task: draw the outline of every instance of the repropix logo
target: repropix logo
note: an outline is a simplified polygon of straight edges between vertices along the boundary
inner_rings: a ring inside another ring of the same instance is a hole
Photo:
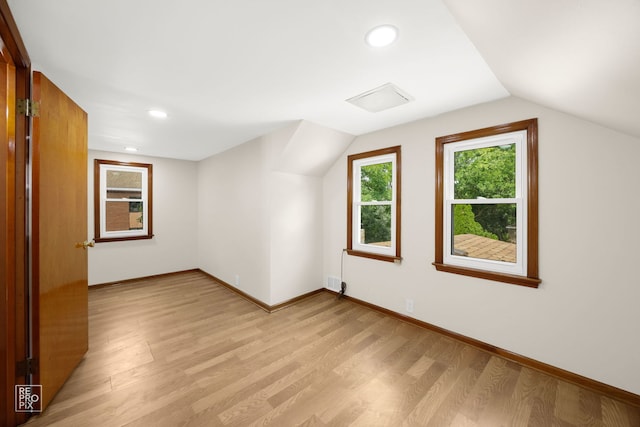
[[[15,412],[25,412],[30,413],[42,411],[42,385],[15,385]]]

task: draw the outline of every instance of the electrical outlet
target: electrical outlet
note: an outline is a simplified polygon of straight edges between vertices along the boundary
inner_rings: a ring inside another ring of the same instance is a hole
[[[405,299],[405,308],[408,313],[413,313],[414,309],[414,300],[412,299]]]
[[[235,276],[235,286],[239,286],[240,284],[240,277],[237,273]]]

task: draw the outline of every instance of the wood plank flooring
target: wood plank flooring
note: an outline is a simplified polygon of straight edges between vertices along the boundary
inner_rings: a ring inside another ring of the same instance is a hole
[[[640,409],[538,372],[346,300],[340,300],[328,293],[321,293],[284,310],[269,314],[197,271],[89,290],[90,350],[44,414],[30,419],[26,426],[278,426],[462,426],[467,427],[490,426],[640,426]]]

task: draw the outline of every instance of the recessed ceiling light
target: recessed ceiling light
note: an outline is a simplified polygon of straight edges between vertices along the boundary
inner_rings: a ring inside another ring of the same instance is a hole
[[[365,39],[366,43],[370,46],[375,47],[383,47],[388,46],[394,42],[397,38],[398,34],[398,30],[394,25],[385,24],[376,27],[372,29],[366,34]]]
[[[137,152],[138,150],[137,148],[133,147],[125,147],[125,150],[131,152]]]
[[[167,113],[163,111],[159,110],[149,110],[148,112],[150,116],[157,118],[161,118],[162,119],[167,118]]]

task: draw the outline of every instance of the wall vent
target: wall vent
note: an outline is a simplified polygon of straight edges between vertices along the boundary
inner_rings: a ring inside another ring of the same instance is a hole
[[[413,100],[413,97],[403,91],[392,83],[386,83],[386,84],[348,99],[345,101],[371,112],[378,112],[407,103]]]

